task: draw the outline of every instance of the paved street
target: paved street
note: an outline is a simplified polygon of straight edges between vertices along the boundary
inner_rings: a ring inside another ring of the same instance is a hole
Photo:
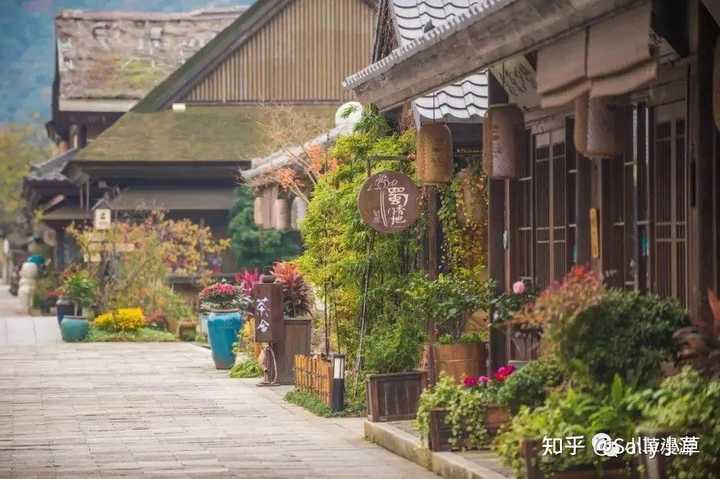
[[[7,285],[0,284],[0,347],[16,345],[39,345],[51,343],[57,343],[61,341],[60,331],[55,317],[35,317],[19,314],[19,302],[17,297],[10,295]]]
[[[254,380],[231,380],[226,373],[213,370],[208,351],[188,343],[152,344],[56,344],[37,346],[0,346],[0,478],[171,477],[303,477],[412,478],[435,477],[423,469],[362,440],[360,419],[321,419],[282,401],[280,391],[257,388]]]

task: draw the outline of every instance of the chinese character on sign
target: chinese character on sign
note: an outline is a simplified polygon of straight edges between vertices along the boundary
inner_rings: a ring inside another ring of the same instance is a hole
[[[111,223],[111,210],[106,208],[99,208],[94,211],[94,228],[97,230],[106,230],[110,229]]]
[[[363,221],[377,231],[384,233],[399,232],[409,227],[416,221],[418,214],[417,201],[418,195],[417,188],[410,178],[403,174],[389,171],[373,175],[363,184],[358,199],[358,204]]]
[[[267,332],[270,325],[268,321],[269,313],[269,297],[264,297],[257,300],[256,305],[256,309],[260,322],[256,328],[262,332]]]
[[[695,436],[685,436],[680,439],[681,447],[679,453],[681,455],[691,456],[695,455],[699,453],[699,437]]]

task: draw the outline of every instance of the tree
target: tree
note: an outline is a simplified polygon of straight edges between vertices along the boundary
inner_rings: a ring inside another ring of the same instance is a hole
[[[29,173],[31,164],[45,159],[50,152],[35,145],[30,141],[33,134],[32,128],[28,126],[22,126],[14,124],[0,125],[0,223],[10,223],[14,221],[17,214],[25,204],[22,196],[23,178]]]
[[[232,242],[232,250],[237,260],[239,265],[246,267],[258,267],[263,268],[271,265],[275,262],[294,258],[301,253],[302,249],[299,233],[295,232],[283,232],[272,230],[261,230],[254,223],[254,198],[249,187],[241,186],[236,189],[236,202],[232,212],[232,217],[229,228]]]

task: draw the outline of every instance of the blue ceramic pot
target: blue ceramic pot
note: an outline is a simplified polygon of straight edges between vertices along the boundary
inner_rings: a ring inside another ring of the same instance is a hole
[[[89,330],[89,324],[86,318],[77,316],[65,315],[61,322],[61,331],[62,339],[66,342],[76,342],[84,340]]]
[[[59,327],[61,323],[64,316],[69,315],[73,315],[75,308],[73,303],[70,300],[60,297],[56,303],[56,315]]]
[[[207,322],[209,342],[211,347],[213,360],[215,364],[216,369],[231,369],[235,362],[235,354],[233,351],[233,345],[236,341],[239,330],[242,328],[244,319],[240,312],[236,310],[229,311],[216,311],[209,314]]]

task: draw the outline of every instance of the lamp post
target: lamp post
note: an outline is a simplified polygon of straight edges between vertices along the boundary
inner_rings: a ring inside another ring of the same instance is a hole
[[[333,368],[333,379],[331,403],[331,411],[340,411],[344,409],[344,405],[345,359],[345,354],[334,353],[331,357]]]

